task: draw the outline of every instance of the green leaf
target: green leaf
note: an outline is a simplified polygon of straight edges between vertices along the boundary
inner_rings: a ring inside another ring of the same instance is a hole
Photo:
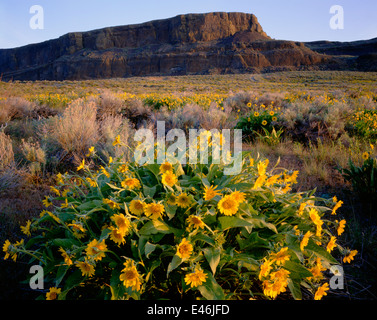
[[[79,211],[87,211],[101,206],[104,203],[100,200],[91,200],[93,201],[89,201],[82,204],[76,208]]]
[[[74,245],[79,245],[79,242],[75,240],[71,239],[54,239],[52,241],[55,246],[62,247],[64,249],[69,249]]]
[[[302,292],[300,286],[300,282],[298,281],[293,280],[289,278],[288,281],[288,287],[292,295],[295,300],[302,300]]]
[[[215,245],[215,240],[213,239],[207,235],[200,233],[202,234],[197,234],[193,237],[192,237],[191,241],[192,243],[196,241],[203,241],[211,245]]]
[[[159,233],[166,234],[174,233],[176,236],[180,236],[182,234],[183,230],[181,230],[171,227],[164,222],[160,220],[151,220],[146,223],[139,231],[141,235],[147,236],[154,235]]]
[[[206,281],[203,285],[199,286],[198,285],[198,289],[204,298],[208,300],[225,300],[225,295],[221,287],[216,281],[212,274],[210,273],[206,273],[207,277]]]
[[[150,220],[152,221],[148,221],[140,230],[140,234],[146,236],[159,233],[170,233],[169,230],[169,226],[162,222],[158,220]]]
[[[277,234],[278,232],[274,224],[267,222],[264,219],[264,217],[249,217],[244,219],[254,227],[257,228],[267,228],[271,230],[275,233]]]
[[[312,252],[316,254],[316,255],[329,263],[334,264],[338,264],[339,262],[329,253],[323,248],[319,246],[311,239],[310,238],[308,244],[305,248],[308,252]]]
[[[145,246],[144,252],[146,257],[149,259],[149,255],[155,251],[157,247],[157,245],[149,243],[148,241]]]
[[[153,198],[156,192],[157,188],[156,186],[150,187],[148,187],[148,186],[144,184],[143,187],[143,191],[145,196],[148,197]]]
[[[169,263],[167,271],[167,278],[169,274],[169,273],[178,267],[183,261],[179,256],[175,255],[174,255],[171,262]]]
[[[231,229],[229,228],[244,227],[251,226],[251,223],[243,219],[236,217],[232,216],[232,217],[225,216],[219,218],[219,222],[220,222],[222,230]]]
[[[62,265],[58,268],[55,282],[55,286],[58,287],[61,282],[66,274],[69,268],[69,266],[67,265]]]
[[[124,190],[124,188],[121,188],[109,183],[106,184],[112,189],[119,190]]]
[[[313,275],[312,273],[299,263],[298,263],[291,261],[286,261],[284,264],[284,268],[291,272],[297,274],[295,275],[301,278],[312,277]]]
[[[72,272],[66,280],[65,283],[65,293],[66,295],[68,291],[77,286],[83,281],[83,277],[80,270],[76,269],[73,273]]]
[[[216,272],[216,269],[220,261],[221,248],[208,247],[203,249],[204,255],[206,258],[211,268],[213,274],[217,273]]]

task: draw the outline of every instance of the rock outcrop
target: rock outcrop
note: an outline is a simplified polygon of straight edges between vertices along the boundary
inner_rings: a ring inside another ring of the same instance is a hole
[[[0,72],[3,80],[74,80],[151,75],[175,75],[221,73],[236,73],[268,70],[276,68],[303,69],[321,66],[329,60],[327,56],[313,51],[301,43],[289,41],[276,41],[267,36],[253,14],[216,12],[218,13],[180,15],[170,19],[158,20],[136,25],[114,27],[79,33],[69,33],[57,39],[13,49],[0,50]]]

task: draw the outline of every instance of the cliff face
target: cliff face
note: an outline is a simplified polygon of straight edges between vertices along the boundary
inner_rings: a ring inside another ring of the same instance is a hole
[[[67,34],[57,39],[13,49],[0,50],[0,72],[4,80],[73,80],[150,75],[172,75],[218,73],[232,73],[247,72],[275,67],[305,68],[324,63],[328,59],[323,55],[312,51],[301,43],[271,40],[263,30],[256,17],[251,13],[215,13],[182,15],[169,19],[153,21],[141,24],[108,28],[87,32]]]

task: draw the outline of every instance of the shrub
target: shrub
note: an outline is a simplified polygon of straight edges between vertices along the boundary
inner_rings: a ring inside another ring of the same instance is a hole
[[[377,110],[370,110],[362,109],[364,110],[357,111],[352,117],[350,124],[351,125],[349,129],[350,132],[362,138],[373,140],[375,141],[377,138]]]
[[[147,124],[150,120],[152,115],[152,111],[150,106],[144,104],[141,100],[136,99],[132,99],[127,101],[126,101],[123,107],[122,106],[121,114],[131,121],[131,123],[136,127],[134,128],[139,128]]]
[[[14,163],[14,156],[11,138],[7,135],[1,130],[0,131],[0,171],[4,170],[6,168]]]
[[[291,193],[290,188],[295,182],[298,173],[276,168],[267,171],[269,160],[255,160],[245,155],[241,172],[235,176],[224,176],[224,164],[196,165],[173,163],[139,165],[134,162],[126,163],[116,160],[104,165],[99,172],[93,172],[83,161],[78,169],[83,175],[71,174],[59,175],[57,185],[52,188],[57,196],[44,199],[45,209],[38,218],[28,222],[21,230],[31,239],[12,244],[7,240],[2,247],[6,258],[18,259],[19,255],[29,254],[33,263],[39,262],[45,268],[45,280],[52,285],[46,295],[46,299],[199,299],[274,299],[281,294],[302,298],[302,286],[318,300],[329,289],[323,272],[339,262],[330,254],[335,249],[346,256],[344,261],[350,261],[356,253],[339,245],[334,234],[341,235],[345,226],[329,219],[342,202],[314,198],[313,192]],[[114,144],[119,147],[118,138]]]
[[[94,145],[98,140],[98,124],[96,120],[96,105],[94,101],[90,101],[88,102],[81,98],[74,101],[66,108],[61,116],[53,118],[53,120],[47,122],[48,127],[47,130],[51,139],[56,140],[68,155],[72,155],[77,158],[83,158],[90,147]]]
[[[260,112],[256,111],[251,113],[247,116],[240,119],[235,128],[238,129],[242,129],[243,139],[246,140],[253,140],[259,134],[267,133],[263,130],[272,131],[273,129],[273,124],[278,120],[277,116],[273,110],[269,111],[265,110]]]
[[[341,168],[340,171],[345,179],[351,183],[353,189],[360,197],[364,201],[373,203],[377,204],[376,198],[377,192],[377,159],[371,156],[372,152],[365,151],[362,156],[364,161],[361,166],[356,165],[350,158],[349,161],[349,168]]]
[[[226,128],[231,128],[233,125],[230,115],[230,110],[228,109],[221,110],[213,103],[207,110],[200,106],[199,105],[190,103],[185,105],[181,108],[170,110],[163,106],[160,111],[154,114],[153,119],[155,121],[165,121],[165,126],[167,131],[171,129],[183,129],[187,134],[189,129],[204,129],[209,130],[215,128],[219,129]]]
[[[123,162],[131,161],[132,155],[131,149],[135,142],[133,140],[133,133],[134,131],[129,121],[121,116],[105,116],[99,123],[99,137],[96,149],[108,159],[111,157],[117,158],[121,157]],[[117,148],[113,149],[113,142],[118,135],[124,143],[123,145]]]
[[[306,143],[309,141],[316,142],[318,138],[331,140],[335,140],[345,133],[346,124],[352,112],[350,106],[343,102],[331,103],[327,101],[315,101],[311,102],[294,102],[282,111],[279,120],[279,125],[288,131],[294,140]]]
[[[46,155],[44,151],[41,147],[39,143],[40,142],[33,142],[32,140],[28,141],[26,141],[22,139],[21,148],[23,154],[25,158],[29,163],[29,169],[31,173],[31,174],[36,175],[40,173],[41,173],[43,168],[46,163]]]
[[[97,98],[98,110],[98,115],[99,117],[103,117],[109,115],[115,116],[116,115],[121,111],[124,106],[124,103],[122,99],[118,96],[109,90],[104,90],[100,95],[98,99]]]
[[[33,113],[36,106],[31,102],[28,101],[23,98],[17,97],[11,97],[5,100],[0,101],[0,123],[5,123],[12,120],[17,119],[22,119],[27,117],[31,117]]]

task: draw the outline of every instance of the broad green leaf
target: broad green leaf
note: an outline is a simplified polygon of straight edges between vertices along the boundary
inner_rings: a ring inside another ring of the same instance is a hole
[[[156,250],[157,246],[157,245],[149,243],[148,241],[145,245],[144,252],[146,257],[149,259],[149,255]]]
[[[102,206],[103,202],[100,200],[91,200],[93,201],[89,201],[82,204],[76,208],[79,211],[86,211]]]
[[[157,189],[156,186],[150,187],[149,187],[145,185],[143,185],[143,191],[145,196],[148,197],[153,198],[153,197],[155,194]]]
[[[75,240],[71,239],[55,239],[51,241],[56,245],[54,246],[62,247],[64,249],[69,249],[74,245],[79,245],[79,242]]]
[[[79,285],[80,285],[83,280],[83,277],[80,270],[78,269],[77,269],[67,277],[64,288],[65,294],[70,290],[75,287]]]
[[[203,249],[204,255],[206,258],[211,268],[213,274],[217,273],[216,272],[216,269],[220,261],[221,248],[208,247]]]
[[[159,233],[164,234],[174,233],[176,236],[180,236],[183,232],[183,230],[181,230],[171,227],[164,222],[159,220],[151,220],[146,223],[140,230],[140,234],[145,236],[154,235]]]
[[[250,225],[256,228],[267,228],[271,230],[277,234],[278,232],[274,224],[267,222],[264,219],[264,217],[248,217],[244,219],[251,224]]]
[[[300,282],[298,281],[293,280],[289,278],[288,281],[288,287],[292,295],[295,300],[302,300],[302,292],[300,286]]]
[[[225,230],[231,228],[242,227],[251,226],[251,223],[243,219],[237,217],[231,216],[232,217],[225,216],[219,218],[219,222],[220,222],[222,230]]]
[[[316,254],[319,257],[328,262],[332,264],[338,264],[339,262],[329,253],[323,248],[319,246],[311,239],[310,238],[308,244],[305,248],[308,252],[312,252]]]
[[[211,273],[205,273],[207,274],[207,278],[205,283],[204,283],[200,286],[198,286],[198,289],[204,298],[208,300],[225,300],[225,295],[221,286],[217,283],[215,279]]]
[[[148,221],[140,230],[140,234],[146,236],[159,233],[171,233],[168,225],[161,221],[157,220],[150,220],[152,221]]]
[[[301,278],[312,277],[313,275],[312,273],[299,263],[298,263],[291,261],[286,261],[284,264],[284,268],[291,272],[291,273],[295,273],[297,276]]]
[[[194,242],[200,240],[198,241],[203,241],[211,245],[213,245],[215,244],[215,240],[207,235],[206,235],[202,233],[198,233],[200,234],[196,234],[193,238],[192,236],[191,242],[194,243]]]
[[[69,268],[69,266],[67,265],[62,265],[58,268],[55,282],[55,286],[58,287],[61,282],[66,274]]]
[[[169,273],[178,267],[183,261],[179,256],[175,255],[174,255],[171,262],[169,263],[167,271],[167,278],[169,274]]]

